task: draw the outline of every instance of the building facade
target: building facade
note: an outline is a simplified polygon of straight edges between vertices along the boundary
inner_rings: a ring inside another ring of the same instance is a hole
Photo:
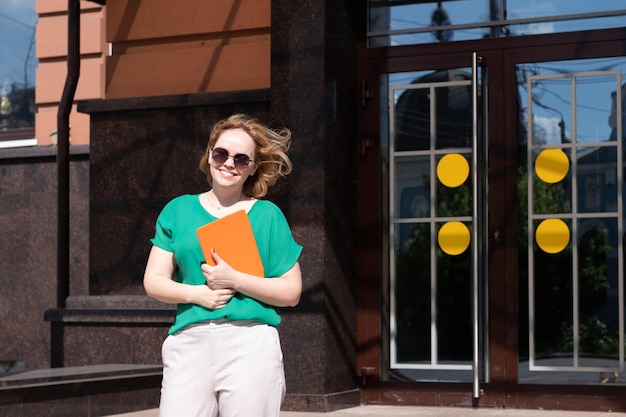
[[[65,2],[38,1],[36,103],[35,133],[38,147],[0,150],[3,194],[0,226],[4,233],[0,261],[10,272],[0,279],[11,292],[3,298],[5,317],[17,310],[19,319],[2,321],[1,330],[17,336],[0,344],[0,361],[20,363],[24,369],[115,363],[158,364],[160,344],[167,328],[169,307],[145,299],[141,281],[156,216],[167,200],[179,194],[200,192],[207,187],[197,167],[212,122],[238,111],[248,112],[271,124],[292,128],[294,172],[268,196],[282,207],[303,250],[304,293],[300,306],[286,310],[281,328],[288,386],[285,409],[321,411],[362,403],[625,411],[624,344],[624,72],[626,68],[626,6],[615,2],[529,2],[496,0],[432,1],[200,1],[101,1],[81,1],[81,72],[71,119],[69,275],[54,277],[55,251],[55,150],[50,138],[63,88],[67,50],[58,42],[68,34]],[[17,277],[26,277],[45,293],[33,294]],[[69,290],[60,303],[54,297],[65,284]],[[89,340],[98,340],[98,348],[84,349]]]

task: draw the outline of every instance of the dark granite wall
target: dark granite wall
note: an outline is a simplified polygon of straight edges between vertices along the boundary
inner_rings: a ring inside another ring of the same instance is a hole
[[[0,151],[0,271],[0,333],[2,337],[0,344],[0,371],[11,371],[9,361],[16,361],[14,370],[44,368],[50,366],[50,325],[43,320],[46,309],[55,308],[56,301],[57,179],[56,148],[24,148]],[[86,294],[88,282],[88,220],[89,177],[88,146],[72,147],[70,167],[70,239],[72,247],[70,254],[70,288],[73,294]]]
[[[290,179],[289,198],[290,220],[304,247],[303,266],[305,295],[299,306],[292,311],[281,330],[285,345],[286,369],[289,383],[286,407],[293,409],[328,410],[360,402],[356,374],[356,311],[354,298],[356,194],[356,112],[358,104],[356,60],[359,7],[348,1],[281,1],[272,1],[272,113],[292,129],[297,139],[291,153],[296,169]]]

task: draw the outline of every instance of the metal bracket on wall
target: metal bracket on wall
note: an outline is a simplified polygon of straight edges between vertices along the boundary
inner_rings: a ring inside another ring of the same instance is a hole
[[[367,105],[367,99],[370,99],[374,97],[374,96],[373,92],[369,89],[368,90],[367,85],[365,81],[361,81],[361,107],[366,107]]]
[[[364,157],[368,148],[370,148],[374,146],[374,140],[372,139],[367,138],[363,138],[360,140],[359,149],[359,156]]]
[[[374,367],[363,367],[362,366],[360,375],[361,381],[361,385],[366,387],[368,379],[368,376],[375,376],[377,373],[377,369]]]

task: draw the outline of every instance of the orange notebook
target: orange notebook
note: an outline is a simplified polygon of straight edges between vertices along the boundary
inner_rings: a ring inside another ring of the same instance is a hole
[[[264,277],[264,269],[250,222],[247,213],[243,210],[239,210],[198,228],[197,235],[205,257],[205,262],[211,265],[216,265],[211,254],[211,248],[234,269],[260,277]]]

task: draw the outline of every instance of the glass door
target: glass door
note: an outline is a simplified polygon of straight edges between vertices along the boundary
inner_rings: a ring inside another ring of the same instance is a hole
[[[622,74],[626,74],[626,59],[620,57],[518,64],[519,88],[524,116],[526,152],[519,155],[518,193],[521,197],[518,210],[520,277],[520,305],[524,314],[520,319],[520,340],[519,383],[563,383],[574,384],[623,383],[624,351],[623,150],[623,115],[623,109]]]
[[[398,397],[405,404],[462,405],[595,409],[615,409],[615,398],[626,398],[624,367],[624,154],[625,40],[619,30],[593,34],[550,35],[528,39],[501,39],[432,46],[416,46],[365,51],[361,59],[362,92],[360,128],[359,191],[360,259],[357,295],[359,299],[359,365],[365,402],[385,402]]]
[[[474,79],[478,69],[470,67],[444,70],[390,74],[388,101],[389,116],[387,161],[389,165],[388,191],[389,209],[388,221],[389,275],[389,376],[398,379],[472,382],[479,363],[475,363],[475,353],[481,355],[477,342],[483,327],[478,327],[479,287],[483,287],[483,262],[476,242],[482,240],[481,231],[484,195],[477,193],[484,180],[476,167],[479,152],[484,152],[484,138],[478,139],[478,103],[480,99],[478,81]]]

